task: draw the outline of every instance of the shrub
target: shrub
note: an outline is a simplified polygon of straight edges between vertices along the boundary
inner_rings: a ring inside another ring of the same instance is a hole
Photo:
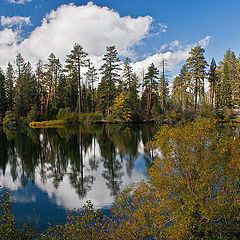
[[[10,202],[9,195],[6,191],[1,197],[0,202],[1,211],[0,220],[0,239],[5,240],[16,239],[20,239],[29,240],[34,238],[34,232],[31,226],[25,224],[21,227],[17,226],[15,216],[12,214],[11,209],[12,203]]]
[[[66,109],[60,108],[56,116],[57,120],[62,120],[66,122],[66,124],[72,125],[73,124],[78,124],[78,114],[74,112],[70,112],[70,108],[64,108]]]
[[[79,119],[80,122],[91,123],[95,123],[102,120],[103,117],[101,113],[95,112],[97,113],[84,113],[80,114]]]
[[[33,105],[27,115],[26,122],[29,123],[33,121],[39,120],[40,113],[36,105]]]
[[[3,126],[8,127],[15,126],[16,124],[16,119],[12,112],[11,111],[7,111],[5,116],[3,120]]]
[[[64,108],[66,109],[60,108],[56,116],[56,119],[59,120],[66,120],[71,117],[71,113],[69,108]]]

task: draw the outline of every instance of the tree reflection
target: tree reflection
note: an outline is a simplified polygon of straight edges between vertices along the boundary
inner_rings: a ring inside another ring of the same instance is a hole
[[[139,147],[142,143],[147,141],[152,136],[151,134],[146,138],[143,134],[149,134],[151,128],[141,133],[142,126],[104,125],[85,125],[75,129],[62,128],[56,129],[33,129],[26,127],[17,129],[12,131],[0,129],[0,168],[4,176],[7,167],[9,167],[13,182],[18,179],[24,189],[30,180],[33,184],[39,178],[43,184],[47,184],[51,183],[56,190],[63,181],[68,181],[76,192],[79,198],[84,198],[91,189],[96,179],[96,175],[102,176],[106,183],[111,195],[115,195],[120,191],[124,174],[126,174],[131,177],[134,164],[139,156]],[[100,175],[96,173],[100,171]]]

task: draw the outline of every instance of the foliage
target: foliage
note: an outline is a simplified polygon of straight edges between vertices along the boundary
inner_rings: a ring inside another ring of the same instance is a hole
[[[105,47],[107,52],[104,56],[103,61],[104,59],[104,64],[102,65],[100,69],[102,76],[101,81],[99,84],[99,89],[102,91],[98,92],[99,107],[102,111],[103,114],[105,114],[105,110],[107,109],[107,115],[109,115],[109,111],[111,106],[113,105],[114,99],[116,95],[116,85],[119,81],[119,76],[118,72],[120,69],[119,64],[120,60],[117,55],[118,55],[117,49],[113,46]]]
[[[7,107],[7,102],[5,90],[5,78],[1,69],[0,67],[0,122],[5,114]]]
[[[100,210],[94,210],[93,205],[90,201],[87,201],[87,204],[83,206],[83,211],[78,210],[74,211],[67,211],[67,216],[68,222],[63,225],[50,226],[45,232],[40,235],[40,239],[50,239],[55,240],[67,239],[71,240],[76,239],[87,239],[85,240],[92,239],[108,239],[106,233],[104,232],[105,228],[105,218]]]
[[[27,115],[26,122],[29,123],[35,121],[39,119],[40,115],[39,111],[36,105],[33,105]]]
[[[93,113],[82,113],[79,118],[80,123],[81,122],[90,123],[96,123],[101,121],[103,117],[101,113],[97,112]]]
[[[212,118],[197,118],[193,123],[180,123],[174,127],[162,126],[153,141],[149,143],[149,150],[153,151],[155,156],[153,164],[148,170],[147,179],[125,190],[115,198],[113,215],[111,219],[103,215],[99,210],[95,210],[91,202],[87,202],[82,211],[67,211],[68,221],[62,225],[50,226],[46,231],[33,235],[32,239],[139,239],[210,239],[239,239],[240,235],[239,223],[240,225],[239,178],[240,163],[239,159],[240,151],[239,146],[240,138],[221,131]],[[123,144],[131,146],[133,134],[129,128],[121,125],[115,126],[101,126],[105,135],[95,134],[104,139],[100,146],[105,166],[112,165],[114,169],[114,179],[111,171],[104,172],[103,176],[108,179],[113,191],[117,192],[119,188],[113,184],[117,182],[117,175],[121,176],[118,164],[112,159],[116,159],[116,152],[109,155],[106,151],[106,148],[118,149],[120,156],[126,154]],[[8,196],[1,203],[3,216],[0,220],[0,231],[2,239],[21,239],[16,237],[26,233],[31,234],[30,228],[25,232],[16,225],[14,216],[7,210],[11,205]],[[82,128],[90,133],[92,126],[81,126],[79,136],[82,140]],[[119,132],[124,132],[124,140],[118,139]],[[111,134],[107,134],[110,128],[115,129]],[[141,130],[150,133],[148,128]],[[65,130],[64,134],[68,134],[69,130]],[[30,143],[34,141],[32,136]],[[66,145],[68,141],[62,141]],[[79,154],[75,158],[79,160]],[[6,228],[10,231],[2,231]]]
[[[8,127],[14,126],[16,123],[16,118],[12,112],[11,111],[7,111],[4,118],[3,119],[3,126]]]
[[[180,124],[173,128],[166,126],[162,127],[151,146],[158,152],[158,157],[154,160],[154,164],[150,169],[148,173],[148,181],[140,183],[134,187],[123,193],[116,199],[116,214],[123,219],[127,219],[119,225],[127,231],[137,235],[141,239],[152,237],[156,239],[238,239],[240,235],[239,222],[240,207],[239,196],[240,192],[239,187],[239,158],[240,150],[239,148],[240,140],[231,136],[223,138],[217,129],[212,119],[199,118],[195,122],[184,125]]]
[[[197,108],[201,105],[205,103],[205,98],[204,79],[205,79],[207,63],[205,59],[204,54],[205,50],[201,47],[197,46],[193,48],[189,51],[190,56],[186,61],[186,66],[188,74],[188,78],[189,76],[191,80],[191,85],[192,91],[194,98],[194,109],[197,110]]]
[[[6,191],[5,193],[1,195],[0,204],[1,209],[0,222],[0,238],[3,240],[23,240],[21,239],[28,240],[33,239],[33,238],[35,234],[32,228],[28,225],[24,225],[20,227],[16,225],[16,220],[14,216],[11,211],[11,209],[12,203],[10,202],[9,195]]]
[[[122,93],[121,92],[119,96],[115,98],[113,106],[110,109],[111,114],[108,116],[107,121],[108,122],[123,122],[121,121],[127,122],[131,120],[131,110],[127,105],[126,96]]]
[[[56,116],[57,120],[62,120],[67,124],[78,124],[78,114],[75,113],[70,111],[70,108],[64,108],[66,109],[60,108]]]
[[[65,122],[64,120],[52,120],[50,121],[35,122],[31,122],[29,125],[30,127],[35,128],[53,127],[62,126],[66,123]]]

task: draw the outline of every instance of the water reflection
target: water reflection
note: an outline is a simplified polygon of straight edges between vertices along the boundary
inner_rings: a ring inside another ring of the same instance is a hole
[[[32,185],[37,186],[43,193],[47,193],[49,198],[53,203],[66,208],[77,208],[82,206],[86,200],[91,199],[96,207],[101,207],[111,204],[113,200],[113,196],[127,186],[144,178],[145,178],[145,166],[151,164],[151,153],[144,149],[144,145],[150,140],[156,131],[156,127],[149,125],[135,125],[131,126],[113,125],[85,125],[77,129],[68,129],[64,128],[54,129],[41,129],[21,128],[11,132],[0,129],[0,183],[6,190],[11,191],[22,189],[21,195],[14,195],[13,202],[33,202],[37,199],[31,191]]]

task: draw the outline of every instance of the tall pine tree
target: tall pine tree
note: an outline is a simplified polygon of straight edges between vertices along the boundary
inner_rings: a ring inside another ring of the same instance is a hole
[[[103,61],[104,59],[104,63],[101,67],[100,69],[102,76],[100,84],[99,82],[98,95],[100,108],[104,111],[102,112],[105,113],[105,109],[107,109],[107,113],[109,116],[110,111],[110,107],[113,105],[114,99],[116,95],[116,84],[119,83],[119,77],[120,77],[119,73],[120,67],[117,49],[113,46],[110,46],[106,48],[107,53],[104,56]]]

